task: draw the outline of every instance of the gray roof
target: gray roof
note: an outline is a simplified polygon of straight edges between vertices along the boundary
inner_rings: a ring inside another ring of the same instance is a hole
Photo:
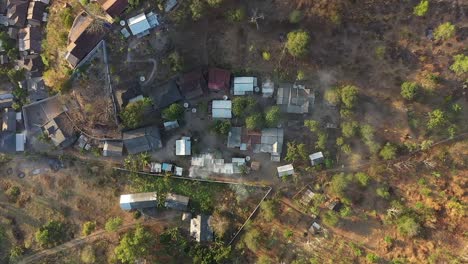
[[[211,241],[213,240],[213,231],[211,227],[209,222],[211,217],[206,215],[199,215],[195,218],[191,219],[190,233],[192,237],[194,237],[198,242]]]
[[[157,126],[150,126],[141,128],[129,131],[123,132],[123,139],[124,145],[127,150],[128,154],[135,154],[148,151],[153,151],[162,148],[162,143],[160,134],[159,130]]]
[[[280,84],[277,95],[277,104],[281,107],[284,112],[291,113],[299,114],[308,113],[315,100],[315,97],[313,93],[310,89],[305,89],[305,85]]]
[[[283,144],[284,138],[284,131],[283,129],[273,128],[262,129],[261,144],[261,152],[271,153],[276,155],[280,155],[282,151]]]
[[[231,127],[231,129],[228,135],[228,139],[227,146],[229,148],[233,148],[240,147],[241,143],[241,136],[242,128],[240,127]]]
[[[63,148],[69,147],[76,141],[77,137],[75,134],[71,121],[67,115],[64,112],[59,115],[55,117],[43,126],[44,131],[49,137],[54,145]]]
[[[103,151],[103,156],[108,157],[115,157],[122,156],[123,146],[123,142],[121,141],[105,141]]]
[[[16,132],[16,113],[13,109],[9,108],[5,108],[7,109],[4,109],[2,117],[3,121],[2,126],[2,131],[5,131]]]
[[[0,131],[0,152],[5,153],[15,153],[16,151],[16,136],[14,132],[8,131]]]
[[[151,87],[150,90],[146,91],[148,95],[152,100],[153,105],[157,108],[160,109],[164,108],[178,101],[183,100],[176,83],[173,79],[168,81],[155,87]]]
[[[41,127],[54,118],[64,112],[65,109],[63,105],[60,101],[58,95],[23,106],[23,114],[25,126],[28,134],[31,135],[41,131]]]

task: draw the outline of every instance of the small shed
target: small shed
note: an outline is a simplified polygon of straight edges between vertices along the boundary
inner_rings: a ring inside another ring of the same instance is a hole
[[[228,100],[213,100],[212,103],[212,117],[214,118],[227,119],[231,119],[232,117],[232,101]]]
[[[176,156],[190,156],[191,154],[191,141],[190,137],[183,137],[179,140],[176,140]]]
[[[167,163],[163,163],[162,166],[162,171],[165,172],[172,172],[173,170],[174,165],[172,164]]]
[[[103,156],[108,157],[118,157],[122,156],[123,146],[123,142],[121,141],[105,141],[103,149]]]
[[[164,122],[164,127],[165,131],[169,131],[171,130],[179,127],[179,124],[177,120],[173,120],[175,121],[170,121]]]
[[[175,175],[178,176],[183,176],[183,168],[181,167],[177,167],[176,165],[175,170]]]
[[[288,164],[283,166],[277,167],[278,176],[281,177],[292,175],[294,174],[294,169],[292,164]]]
[[[145,193],[129,194],[121,195],[120,198],[120,205],[121,209],[125,210],[140,209],[147,208],[156,207],[157,203],[157,197],[156,192],[147,192]]]
[[[262,84],[262,94],[264,98],[271,98],[273,96],[274,92],[274,84],[270,79],[266,79]]]
[[[162,171],[162,167],[161,163],[151,162],[150,165],[150,172],[155,173],[161,173]]]
[[[209,70],[208,79],[208,86],[209,90],[214,91],[228,91],[228,90],[230,86],[230,79],[231,73],[227,70],[216,68],[212,68]]]
[[[311,166],[314,166],[323,163],[324,159],[323,153],[321,152],[317,152],[310,155],[309,154],[309,158],[311,162]]]
[[[241,95],[252,94],[257,86],[257,78],[255,77],[235,77],[234,79],[233,92],[234,95]]]
[[[309,232],[314,233],[319,232],[321,230],[321,226],[316,222],[312,222],[314,223],[310,226],[309,231]]]
[[[128,21],[128,25],[133,35],[145,35],[149,33],[148,30],[151,28],[145,13],[142,13],[138,15],[129,19]]]

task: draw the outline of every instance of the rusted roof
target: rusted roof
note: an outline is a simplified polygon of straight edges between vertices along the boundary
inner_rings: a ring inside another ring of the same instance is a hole
[[[226,92],[229,88],[230,80],[231,73],[227,70],[216,68],[211,68],[209,71],[209,76],[208,89],[218,91],[222,90],[226,90]]]

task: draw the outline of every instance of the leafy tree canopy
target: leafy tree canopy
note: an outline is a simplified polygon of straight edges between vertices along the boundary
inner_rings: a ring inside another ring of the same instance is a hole
[[[235,116],[239,117],[243,117],[253,112],[253,111],[256,106],[256,100],[252,97],[235,97],[232,102],[232,111]]]
[[[451,70],[455,72],[455,74],[460,75],[461,75],[468,72],[468,56],[467,56],[463,54],[459,54],[454,56],[454,62],[450,67]]]
[[[298,30],[288,33],[286,47],[291,55],[295,57],[301,57],[305,56],[308,52],[308,46],[310,42],[310,38],[309,34],[305,31],[301,30]]]
[[[401,93],[402,97],[408,100],[413,100],[419,88],[417,83],[411,82],[404,82],[401,86]]]
[[[437,40],[446,40],[454,36],[455,34],[456,29],[455,25],[454,25],[449,22],[444,22],[446,23],[441,24],[435,29],[434,34],[434,38]]]
[[[151,100],[148,98],[143,99],[145,100],[141,100],[133,103],[129,103],[120,114],[120,116],[122,120],[123,125],[128,128],[135,128],[139,126],[140,126],[144,119],[144,113],[147,107],[151,105]]]
[[[429,0],[421,0],[419,4],[415,6],[413,10],[413,14],[417,16],[424,16],[427,12],[429,8]]]
[[[176,120],[181,119],[183,118],[184,110],[183,106],[182,106],[179,104],[173,103],[175,104],[171,104],[168,108],[164,109],[162,113],[165,118],[169,120]]]
[[[229,121],[223,120],[216,120],[213,125],[212,130],[216,133],[220,135],[228,135],[229,132],[231,128],[231,124]]]
[[[66,229],[64,224],[58,221],[50,221],[45,225],[43,226],[36,232],[35,237],[40,246],[44,248],[47,248],[55,246],[61,243],[65,239],[66,235]]]
[[[281,118],[281,114],[280,109],[278,106],[271,106],[267,111],[265,115],[265,121],[267,126],[270,127],[274,127],[278,126],[279,122]]]
[[[288,142],[287,145],[287,151],[286,155],[285,160],[289,162],[295,162],[306,161],[308,158],[308,154],[304,143],[297,144],[296,142]]]
[[[348,108],[353,108],[357,100],[358,92],[358,90],[356,86],[351,85],[347,85],[341,88],[341,90],[340,95],[341,93],[341,100],[344,105]]]
[[[256,113],[247,117],[245,123],[246,121],[246,125],[247,129],[252,130],[259,129],[263,127],[263,123],[264,123],[263,117],[261,113]]]
[[[135,263],[135,261],[149,255],[153,252],[151,250],[154,245],[155,240],[152,234],[142,226],[138,226],[134,232],[129,232],[124,235],[119,244],[114,251],[118,259],[123,263]]]
[[[396,157],[396,153],[397,149],[394,145],[388,142],[387,142],[381,150],[379,154],[385,160],[390,160],[395,158]]]
[[[430,129],[434,129],[443,126],[446,122],[446,116],[445,112],[439,109],[435,109],[434,111],[428,113],[429,117],[428,124],[427,122],[427,127]]]

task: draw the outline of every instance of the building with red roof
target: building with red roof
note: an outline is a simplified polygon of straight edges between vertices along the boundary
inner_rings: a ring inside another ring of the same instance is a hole
[[[230,71],[222,69],[216,68],[212,68],[209,70],[208,79],[208,86],[209,90],[214,91],[229,91],[230,85],[230,79],[231,75]]]

